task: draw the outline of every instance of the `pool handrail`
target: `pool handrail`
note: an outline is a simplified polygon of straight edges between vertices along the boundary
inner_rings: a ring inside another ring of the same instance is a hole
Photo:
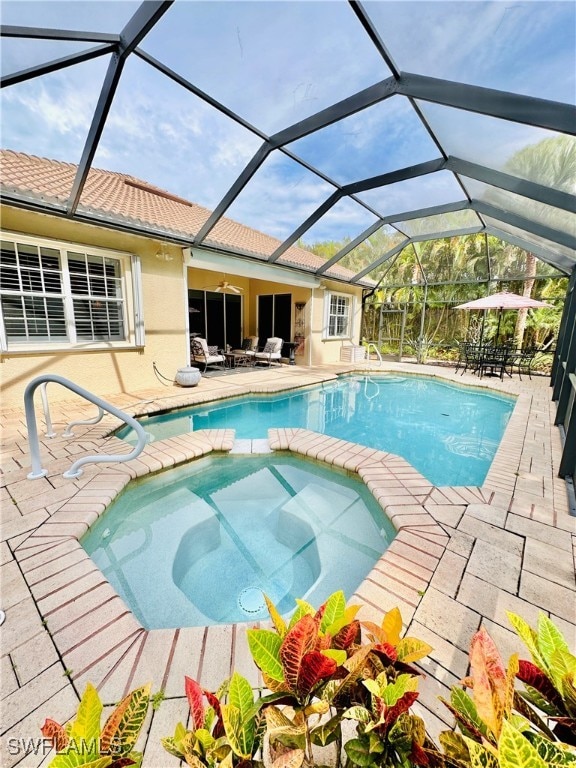
[[[127,462],[137,457],[142,451],[148,439],[145,430],[134,418],[80,386],[66,378],[56,374],[44,374],[30,381],[25,389],[24,398],[26,420],[30,450],[32,471],[27,475],[27,479],[37,479],[46,476],[47,470],[42,468],[40,456],[40,447],[33,399],[36,389],[42,385],[43,401],[46,421],[50,438],[54,436],[48,409],[48,402],[46,394],[46,384],[50,382],[57,383],[77,394],[98,407],[100,412],[96,418],[85,421],[71,422],[66,429],[64,436],[69,436],[73,434],[70,430],[71,425],[85,423],[98,423],[106,412],[118,418],[132,428],[138,436],[137,444],[131,452],[126,454],[110,454],[85,456],[75,461],[67,471],[62,474],[65,479],[74,479],[81,476],[82,471],[81,467],[88,463]]]
[[[383,362],[382,356],[379,349],[377,344],[373,342],[366,342],[367,356],[370,361],[371,348],[373,348],[376,355],[378,361],[378,365],[381,366]]]

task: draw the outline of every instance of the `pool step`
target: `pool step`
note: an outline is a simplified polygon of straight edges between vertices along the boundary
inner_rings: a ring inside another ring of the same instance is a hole
[[[264,454],[272,452],[267,438],[262,438],[260,439],[238,439],[234,441],[233,447],[230,453],[233,454]]]

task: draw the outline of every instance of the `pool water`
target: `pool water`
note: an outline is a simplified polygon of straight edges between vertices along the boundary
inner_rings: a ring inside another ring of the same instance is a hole
[[[271,427],[301,427],[402,456],[435,486],[482,486],[516,401],[513,397],[452,384],[424,377],[387,375],[377,375],[344,377],[336,382],[272,396],[247,396],[184,409],[140,420],[153,441],[201,429],[234,428],[237,438],[265,438]],[[117,434],[130,442],[133,438],[127,429]]]
[[[318,606],[337,588],[351,596],[396,535],[393,526],[361,480],[302,458],[281,454],[245,457],[228,456],[206,458],[131,484],[87,533],[81,544],[144,626],[151,629],[256,621],[269,618],[262,593],[266,593],[284,615],[294,609],[294,598],[303,598]]]

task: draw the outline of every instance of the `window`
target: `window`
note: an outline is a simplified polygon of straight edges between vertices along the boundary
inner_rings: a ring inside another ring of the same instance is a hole
[[[77,339],[91,341],[125,340],[123,317],[123,303],[120,264],[118,260],[74,252],[68,252],[68,265]]]
[[[42,344],[58,344],[62,346],[110,343],[131,341],[127,321],[132,305],[127,285],[140,275],[136,257],[131,257],[96,249],[86,249],[66,244],[42,243],[31,238],[2,236],[0,256],[0,299],[2,326],[1,341],[3,350],[25,349]],[[134,327],[141,332],[141,323],[135,318]],[[134,291],[137,305],[139,291]]]
[[[327,314],[323,338],[349,338],[352,334],[351,320],[352,314],[351,310],[352,306],[351,296],[342,294],[329,294],[326,298],[326,312]]]

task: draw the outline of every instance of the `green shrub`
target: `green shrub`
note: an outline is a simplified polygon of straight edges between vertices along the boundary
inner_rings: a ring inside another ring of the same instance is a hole
[[[412,665],[433,650],[418,638],[402,637],[402,617],[397,608],[386,613],[380,625],[357,620],[358,605],[347,606],[343,592],[336,592],[317,610],[301,599],[287,623],[266,597],[274,629],[248,629],[248,641],[252,657],[262,673],[267,693],[257,696],[247,680],[235,672],[214,694],[187,676],[184,689],[190,706],[190,729],[178,722],[174,734],[161,740],[166,750],[193,768],[247,768],[267,765],[276,768],[315,767],[315,748],[333,745],[335,765],[393,768],[428,766],[435,768],[551,768],[576,765],[576,659],[555,624],[543,614],[534,629],[516,614],[508,614],[512,625],[529,650],[532,660],[520,660],[515,653],[505,666],[492,639],[484,628],[475,634],[470,645],[470,673],[444,702],[454,716],[457,730],[441,733],[438,746],[427,735],[424,720],[410,711],[418,696],[419,670]],[[42,731],[53,740],[57,753],[49,768],[116,768],[140,762],[140,755],[132,751],[148,707],[149,686],[129,693],[100,730],[101,703],[94,688],[88,684],[74,721],[65,728],[47,719]],[[94,745],[89,754],[75,754],[72,763],[69,754],[81,738]],[[343,723],[354,723],[355,734],[343,744]]]

